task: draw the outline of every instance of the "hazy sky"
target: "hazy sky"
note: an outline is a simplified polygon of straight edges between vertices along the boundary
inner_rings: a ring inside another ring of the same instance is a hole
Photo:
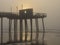
[[[45,18],[45,22],[46,28],[51,29],[60,29],[60,0],[0,0],[0,11],[2,11],[6,12],[4,11],[8,12],[9,11],[10,13],[12,7],[12,12],[16,12],[16,7],[18,4],[18,9],[22,9],[22,5],[23,3],[23,8],[26,8],[24,7],[29,8],[33,8],[34,10],[34,12],[38,12],[43,13],[41,12],[46,13],[47,13],[47,18]]]

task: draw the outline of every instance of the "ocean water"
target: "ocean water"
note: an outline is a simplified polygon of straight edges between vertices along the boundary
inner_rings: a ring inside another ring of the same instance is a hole
[[[45,42],[47,45],[60,45],[60,32],[47,32],[45,33]],[[8,37],[8,33],[4,33],[4,39],[3,40],[4,42],[7,42],[9,37]],[[41,42],[42,41],[42,33],[39,33],[39,42]],[[33,38],[35,40],[36,39],[36,33],[33,33]],[[30,40],[30,34],[28,34],[28,39],[27,40]],[[12,34],[12,40],[14,38]],[[16,45],[21,45],[17,43]],[[23,40],[24,40],[24,36],[23,36]],[[23,44],[21,43],[22,45],[24,45],[25,43]],[[0,38],[1,41],[1,38]],[[19,38],[18,38],[19,41]],[[24,35],[24,34],[23,34]],[[19,37],[19,36],[18,37]]]
[[[52,30],[46,30],[46,32],[45,32],[45,38],[44,38],[45,42],[47,45],[60,45],[60,30],[57,29],[57,30],[54,30],[52,29]],[[4,30],[4,33],[3,33],[3,42],[7,42],[9,38],[9,36],[8,36],[8,27],[9,27],[9,24],[7,19],[5,19],[3,24],[5,25],[3,27],[5,28],[3,30]],[[41,32],[39,33],[39,42],[42,42],[42,34],[43,34],[41,29]],[[12,22],[12,40],[14,40],[14,33],[13,32],[14,31],[14,26]],[[0,22],[0,42],[1,42],[1,22]],[[33,33],[33,39],[36,40],[36,33]],[[28,39],[27,40],[30,40],[30,33],[28,34]],[[30,26],[30,21],[27,22],[29,23],[28,27],[30,31],[30,27],[29,26]],[[33,30],[35,30],[36,32],[35,25],[33,25]],[[19,36],[21,36],[19,35],[19,31],[18,31],[18,35],[17,36],[18,37],[17,39],[19,40]],[[25,37],[25,34],[23,34],[23,41]],[[25,45],[25,43],[23,44],[21,43],[21,45]],[[41,23],[39,27],[41,26],[41,28],[42,28]],[[16,45],[20,45],[20,44],[16,44]],[[15,45],[14,43],[13,45]],[[12,44],[9,44],[12,45]],[[33,22],[35,24],[35,23]],[[39,22],[40,23],[40,22]],[[19,25],[19,24],[18,24]],[[25,26],[25,25],[24,25]],[[18,27],[19,28],[19,27]],[[24,29],[25,29],[25,28]],[[18,29],[19,30],[19,29]],[[24,30],[25,31],[25,30]]]

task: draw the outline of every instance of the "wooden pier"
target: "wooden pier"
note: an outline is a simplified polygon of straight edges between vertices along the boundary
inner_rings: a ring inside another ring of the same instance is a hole
[[[6,44],[16,43],[20,43],[31,42],[31,45],[33,45],[33,41],[36,41],[36,44],[40,45],[38,43],[39,33],[39,29],[38,24],[39,26],[38,22],[38,19],[42,19],[43,32],[42,41],[42,45],[44,45],[44,36],[45,32],[44,19],[46,16],[46,14],[44,13],[39,13],[41,14],[38,13],[34,15],[33,15],[30,17],[22,16],[22,17],[19,15],[7,12],[0,12],[0,16],[1,22],[0,20],[1,24],[1,43],[0,41],[1,45]],[[9,40],[5,43],[3,43],[3,19],[5,18],[9,19]],[[32,19],[35,19],[36,31],[36,40],[33,40],[32,37],[33,37],[32,34],[33,33],[32,26],[32,21],[33,23]],[[31,29],[30,32],[31,30],[30,40],[29,41],[27,40],[28,30],[28,26],[27,22],[28,18],[30,21],[30,25]],[[17,20],[20,20],[20,26],[19,24],[20,28],[20,36],[18,41],[17,38]],[[12,24],[12,20],[14,20],[14,40],[12,40],[11,28]],[[23,41],[22,37],[23,39],[23,21],[24,19],[25,27],[25,40]]]

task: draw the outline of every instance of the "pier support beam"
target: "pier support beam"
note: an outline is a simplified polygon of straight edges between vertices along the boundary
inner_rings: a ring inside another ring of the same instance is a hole
[[[32,18],[30,19],[31,31],[31,39],[30,40],[32,41]],[[31,41],[31,45],[32,45],[32,43]]]
[[[12,21],[13,20],[9,19],[9,42],[13,41],[12,40],[11,29]]]
[[[20,40],[22,43],[23,39],[22,40],[23,37],[23,21],[24,20],[20,19]]]
[[[1,16],[1,45],[3,45],[3,18]]]
[[[45,35],[45,27],[44,22],[44,18],[42,18],[42,22],[43,30],[42,42],[42,45],[44,45],[44,41]]]
[[[25,19],[25,41],[27,41],[28,29],[27,23],[27,19]]]
[[[17,19],[14,19],[14,41],[17,41]]]

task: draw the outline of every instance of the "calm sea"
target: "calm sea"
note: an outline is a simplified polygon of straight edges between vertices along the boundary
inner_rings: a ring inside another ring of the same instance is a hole
[[[47,43],[47,45],[60,45],[60,30],[54,30],[52,29],[52,30],[46,30],[46,32],[45,32],[45,43]],[[4,19],[4,23],[3,23],[4,24],[3,27],[5,28],[3,30],[4,30],[4,33],[3,33],[3,42],[7,42],[9,38],[8,36],[8,28],[9,26],[8,25],[10,24],[8,23],[9,21],[7,19]],[[14,26],[12,22],[12,41],[14,39],[14,36],[13,35],[15,34],[13,33],[14,30],[13,28]],[[43,33],[42,32],[39,33],[39,40],[40,42],[42,41],[42,35]],[[33,33],[33,39],[36,39],[36,33]],[[28,40],[30,40],[30,33],[28,33]],[[0,34],[1,34],[1,22],[0,22]],[[39,22],[40,24],[39,24],[40,25],[39,28],[41,29],[42,28],[41,23]],[[19,35],[19,31],[18,31],[18,35],[17,36],[19,41],[19,36],[21,36]],[[35,25],[33,25],[33,30],[35,30]],[[23,34],[23,41],[25,37],[25,35]],[[30,26],[30,21],[28,20],[29,25],[28,26]],[[0,35],[0,42],[1,42],[1,35]],[[33,24],[36,24],[33,22]],[[18,25],[20,25],[18,24]],[[30,28],[28,27],[30,29]],[[1,20],[0,20],[1,21]],[[13,21],[14,22],[14,21]],[[25,25],[24,25],[25,26]],[[19,28],[19,27],[18,27]],[[25,29],[25,28],[24,28]],[[19,30],[19,29],[18,29]],[[17,44],[18,45],[18,44]],[[23,45],[24,45],[24,44]]]
[[[47,43],[47,45],[60,45],[60,31],[59,30],[57,31],[46,31],[45,36],[45,43]],[[8,38],[8,33],[6,32],[4,33],[4,37],[3,41],[6,42],[7,42],[9,37]],[[42,39],[42,33],[43,32],[39,33],[39,40],[41,43]],[[36,33],[33,33],[33,39],[36,39]],[[30,40],[30,33],[28,33],[28,39],[26,40]],[[12,40],[14,37],[13,36],[14,34],[12,32]],[[18,34],[18,41],[19,39],[19,32]],[[25,37],[23,33],[23,39],[24,41],[24,37]],[[16,44],[19,45],[21,44]],[[1,41],[1,37],[0,39]],[[24,45],[23,43],[22,45]]]

